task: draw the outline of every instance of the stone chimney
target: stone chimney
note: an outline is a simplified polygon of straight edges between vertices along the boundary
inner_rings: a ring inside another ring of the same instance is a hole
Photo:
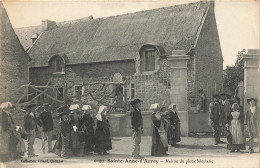
[[[42,31],[48,31],[54,29],[58,27],[55,21],[53,21],[46,19],[47,20],[43,20],[42,23]]]
[[[35,42],[39,35],[40,34],[36,33],[32,36],[31,35],[31,40],[32,44]]]

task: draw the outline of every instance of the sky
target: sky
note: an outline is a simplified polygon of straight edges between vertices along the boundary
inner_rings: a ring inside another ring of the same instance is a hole
[[[146,0],[111,1],[105,0],[93,1],[56,1],[52,0],[46,1],[22,1],[14,0],[12,1],[5,1],[3,2],[13,27],[15,28],[32,26],[36,25],[40,25],[42,20],[47,19],[53,20],[58,22],[63,21],[79,19],[91,15],[95,18],[111,16],[145,10],[187,3],[196,2],[196,0],[182,1],[184,0],[164,0],[160,1]],[[234,65],[237,57],[237,52],[246,49],[260,48],[259,41],[259,25],[260,21],[259,4],[259,0],[215,0],[215,13],[221,48],[224,61],[224,67]]]

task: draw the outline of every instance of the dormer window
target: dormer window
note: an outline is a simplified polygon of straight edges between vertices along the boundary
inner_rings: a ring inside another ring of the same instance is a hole
[[[157,46],[149,44],[142,46],[139,51],[139,56],[140,54],[139,60],[140,58],[140,62],[139,66],[137,63],[137,71],[138,71],[143,74],[146,73],[144,74],[150,73],[148,74],[153,73],[158,70],[158,62],[160,58],[160,51],[159,51]]]
[[[65,74],[65,62],[63,58],[59,56],[55,56],[51,58],[50,63],[51,66],[53,70],[53,74]]]
[[[62,59],[58,58],[54,60],[55,62],[55,72],[64,72],[64,64]]]
[[[144,53],[144,70],[147,71],[154,71],[155,69],[155,54],[156,54],[155,50],[149,49],[151,50],[145,50]]]

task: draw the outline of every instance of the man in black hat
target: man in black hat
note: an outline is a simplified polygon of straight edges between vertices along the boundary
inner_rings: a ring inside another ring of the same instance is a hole
[[[136,99],[130,102],[130,103],[133,108],[132,107],[131,116],[131,121],[133,132],[133,137],[134,143],[132,155],[134,159],[138,159],[143,158],[140,155],[140,151],[141,135],[143,132],[143,119],[142,117],[140,108],[142,100],[138,99]]]
[[[43,109],[44,109],[39,116],[38,119],[40,122],[41,123],[40,126],[42,126],[43,129],[42,134],[42,152],[45,153],[45,142],[47,139],[48,145],[48,153],[53,152],[52,149],[52,138],[53,122],[53,118],[50,110],[50,106],[49,103],[45,103],[44,105],[43,103]]]
[[[37,124],[37,119],[34,111],[33,108],[35,108],[36,105],[34,104],[30,105],[26,108],[27,113],[24,117],[24,127],[27,134],[27,139],[28,153],[28,157],[35,157],[39,156],[35,154],[34,151],[34,147],[33,147],[36,135],[36,131],[38,131]]]
[[[58,116],[59,119],[60,117],[60,133],[62,141],[61,150],[61,157],[65,159],[66,159],[70,158],[71,154],[71,130],[72,126],[70,124],[68,116],[70,114],[67,112],[61,112]]]
[[[70,113],[70,109],[69,108],[72,103],[72,100],[66,100],[62,106],[55,110],[58,112],[63,112]]]
[[[215,94],[213,96],[213,103],[212,101],[209,105],[209,114],[211,122],[210,125],[212,126],[213,130],[213,134],[215,141],[215,145],[219,145],[217,144],[220,143],[220,133],[221,129],[220,124],[220,118],[221,108],[219,102],[219,95]]]
[[[252,153],[254,152],[254,148],[253,150],[254,144],[254,138],[257,138],[257,142],[259,143],[259,111],[260,111],[258,107],[257,106],[257,99],[253,98],[249,98],[248,100],[247,98],[247,102],[250,106],[246,113],[245,120],[245,125],[247,125],[247,129],[249,133],[249,152]],[[260,152],[260,149],[259,150]]]
[[[231,105],[228,99],[229,95],[225,94],[226,93],[222,93],[220,96],[221,112],[220,124],[221,126],[221,134],[225,137],[226,137],[227,131],[226,127],[225,126],[226,123],[228,123],[228,118],[231,114]]]

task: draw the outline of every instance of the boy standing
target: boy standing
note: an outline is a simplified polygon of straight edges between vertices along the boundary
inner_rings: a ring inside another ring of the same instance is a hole
[[[43,108],[44,108],[43,112],[39,115],[38,119],[41,123],[42,129],[43,127],[42,136],[42,152],[45,153],[45,142],[47,139],[48,145],[48,153],[53,152],[52,149],[52,136],[53,124],[53,120],[52,115],[50,111],[50,108],[48,103],[44,103],[46,104],[43,104]]]
[[[217,144],[220,143],[220,138],[221,128],[220,124],[221,125],[220,121],[221,115],[220,117],[221,109],[219,102],[219,95],[215,95],[217,94],[213,95],[213,99],[214,99],[209,105],[209,114],[211,122],[212,123],[210,123],[213,129],[213,133],[215,142],[215,145],[219,145]]]
[[[32,106],[27,107],[28,109],[28,113],[25,115],[24,120],[24,127],[26,132],[28,136],[27,135],[28,151],[28,157],[36,157],[39,156],[34,154],[34,149],[33,147],[35,139],[36,133],[37,129],[38,131],[37,126],[36,117],[34,113],[31,109]]]
[[[130,102],[130,103],[133,108],[133,110],[131,112],[131,121],[133,132],[133,141],[134,139],[133,151],[132,153],[133,159],[141,159],[142,157],[140,155],[140,151],[141,135],[143,132],[143,119],[141,113],[140,107],[142,100],[138,99],[136,99]]]
[[[58,116],[59,119],[60,117],[60,130],[62,142],[61,147],[62,145],[61,153],[61,157],[65,159],[66,159],[70,158],[71,154],[71,128],[72,128],[69,122],[68,115],[70,114],[66,112],[61,112]]]

